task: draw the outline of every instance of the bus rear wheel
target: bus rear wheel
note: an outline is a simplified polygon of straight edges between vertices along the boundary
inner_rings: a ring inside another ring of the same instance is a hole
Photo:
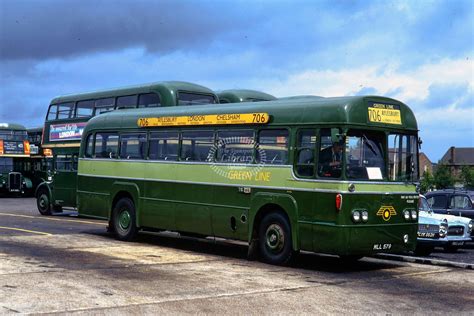
[[[136,213],[134,204],[132,200],[128,198],[121,198],[116,204],[113,210],[113,220],[112,220],[114,232],[115,232],[117,239],[124,241],[132,241],[136,237],[138,230],[136,226]]]
[[[263,219],[259,227],[258,241],[260,253],[262,257],[263,261],[271,264],[282,265],[288,264],[293,256],[291,229],[287,218],[282,214],[278,212],[267,214]]]
[[[51,209],[49,195],[47,190],[45,189],[39,189],[36,195],[37,208],[41,215],[51,215]]]

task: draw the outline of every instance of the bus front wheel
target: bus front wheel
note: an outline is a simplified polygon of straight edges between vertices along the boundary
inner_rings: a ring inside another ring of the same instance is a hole
[[[39,211],[41,215],[51,215],[51,209],[49,195],[47,190],[45,189],[39,189],[37,193],[36,198],[38,211]]]
[[[290,225],[286,217],[282,214],[278,212],[267,214],[263,219],[259,227],[259,248],[263,261],[271,264],[282,265],[289,263],[293,255],[291,230]]]
[[[136,237],[138,230],[136,226],[136,213],[134,204],[132,200],[128,198],[121,198],[116,204],[113,210],[113,226],[117,239],[124,241],[132,241]]]

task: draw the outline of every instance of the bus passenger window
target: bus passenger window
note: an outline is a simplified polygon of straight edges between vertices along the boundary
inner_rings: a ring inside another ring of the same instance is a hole
[[[114,110],[115,106],[115,99],[113,98],[105,98],[103,99],[99,99],[95,101],[95,111],[94,115],[98,115],[102,113]]]
[[[118,140],[119,138],[117,134],[113,133],[97,133],[95,139],[95,158],[107,158],[111,159],[113,158],[117,158],[118,150]]]
[[[78,117],[90,117],[93,115],[94,105],[94,101],[92,100],[88,100],[86,101],[79,101],[76,106],[76,112],[75,116]]]
[[[283,129],[279,130],[260,130],[256,153],[257,162],[265,164],[283,165],[288,163],[288,130]]]
[[[73,117],[73,113],[74,103],[72,102],[69,103],[59,104],[57,110],[57,119],[66,119],[71,118]]]
[[[120,158],[125,159],[145,159],[146,155],[146,133],[134,133],[132,134],[122,134],[121,137],[120,154]]]
[[[316,139],[316,135],[315,130],[311,129],[304,129],[298,131],[297,141],[296,160],[296,175],[304,177],[314,177],[315,171],[315,155]]]
[[[91,158],[93,153],[93,135],[91,134],[87,136],[86,146],[85,150],[84,157],[89,158]]]
[[[217,154],[216,161],[223,163],[237,163],[248,164],[252,163],[255,144],[254,135],[254,131],[250,130],[237,130],[233,131],[224,131],[218,132],[217,139]]]
[[[55,161],[55,166],[56,164],[55,170],[62,171],[71,171],[72,169],[72,159],[71,155],[57,155]]]
[[[78,156],[79,155],[76,154],[72,155],[72,169],[73,171],[77,171],[78,169]]]
[[[181,160],[186,161],[191,161],[208,162],[213,161],[213,151],[211,150],[214,145],[214,135],[212,131],[194,131],[190,132],[182,132]]]
[[[138,107],[140,108],[153,107],[157,107],[161,106],[160,96],[155,93],[149,93],[147,94],[140,94],[139,96]]]
[[[175,161],[178,159],[179,137],[178,132],[158,132],[150,134],[149,149],[149,159],[154,160]]]
[[[52,105],[50,105],[50,106],[47,118],[48,122],[50,120],[55,120],[57,117],[57,109],[58,105],[56,104]]]
[[[335,178],[340,178],[342,171],[342,157],[344,145],[343,142],[332,142],[331,135],[331,131],[328,127],[324,129],[321,129],[320,136],[320,145],[318,161],[318,177]]]
[[[212,104],[216,103],[216,101],[213,95],[200,94],[194,93],[183,92],[179,92],[178,95],[178,105],[193,105],[208,104]]]
[[[118,109],[131,108],[136,108],[137,104],[137,95],[133,95],[131,96],[126,96],[118,97],[117,100],[117,104],[116,108]]]

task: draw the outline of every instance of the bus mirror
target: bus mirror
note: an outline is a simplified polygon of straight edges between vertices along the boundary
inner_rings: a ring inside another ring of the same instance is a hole
[[[339,128],[331,128],[331,141],[334,143],[340,143],[344,138],[344,134],[342,134]]]
[[[423,142],[421,138],[419,136],[418,139],[418,148],[421,149],[421,146]]]

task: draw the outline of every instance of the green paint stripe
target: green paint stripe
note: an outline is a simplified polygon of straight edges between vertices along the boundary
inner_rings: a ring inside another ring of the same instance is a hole
[[[277,167],[269,166],[233,166],[205,164],[171,163],[124,161],[96,160],[80,160],[79,165],[79,176],[105,177],[154,181],[192,183],[214,185],[225,185],[270,188],[290,190],[325,190],[341,192],[347,191],[347,183],[341,182],[327,182],[298,180],[292,176],[292,166],[281,166]],[[382,183],[384,184],[364,183],[356,183],[356,192],[387,192],[416,193],[413,185]]]

